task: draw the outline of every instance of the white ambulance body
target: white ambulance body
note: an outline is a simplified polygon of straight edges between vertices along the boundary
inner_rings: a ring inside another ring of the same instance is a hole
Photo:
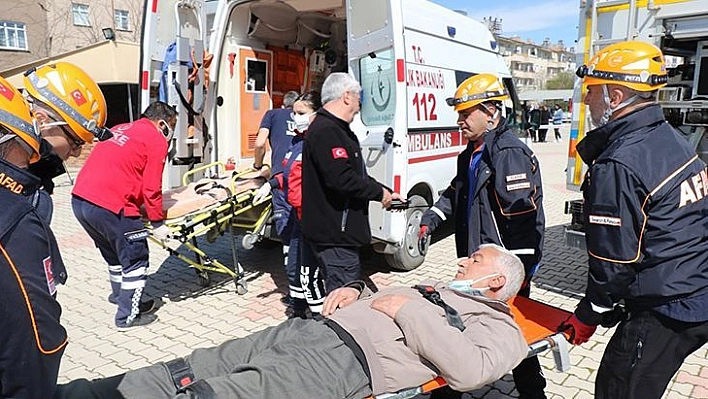
[[[361,111],[351,126],[359,139],[369,175],[410,199],[414,206],[406,212],[384,212],[378,203],[371,203],[370,216],[374,250],[386,254],[387,261],[395,268],[409,270],[420,265],[425,257],[419,253],[417,235],[420,216],[449,184],[456,171],[456,157],[466,145],[456,125],[457,115],[444,99],[453,96],[457,85],[472,74],[487,72],[501,75],[514,100],[507,103],[506,115],[513,125],[518,125],[520,109],[509,71],[490,32],[482,23],[425,0],[220,0],[213,18],[209,50],[213,55],[204,107],[200,108],[201,90],[194,90],[194,111],[201,114],[208,129],[192,128],[188,136],[186,118],[180,118],[169,180],[170,185],[179,184],[179,176],[188,168],[198,164],[232,159],[242,163],[252,162],[254,142],[261,118],[268,109],[279,106],[284,92],[318,90],[328,74],[337,71],[348,71],[362,84]],[[147,9],[142,64],[143,69],[142,108],[154,98],[159,81],[164,75],[161,70],[166,46],[177,40],[177,59],[169,69],[166,81],[178,80],[181,93],[185,91],[190,55],[195,48],[195,60],[200,64],[205,32],[203,3],[197,1],[152,0],[152,7]],[[189,114],[174,86],[168,83],[168,101],[180,107],[180,115]]]
[[[612,0],[584,1],[580,1],[579,38],[577,43],[576,64],[581,65],[588,63],[593,54],[607,45],[626,40],[640,40],[652,43],[661,48],[666,57],[669,80],[667,86],[659,90],[658,101],[667,119],[689,142],[703,160],[708,162],[708,0],[636,0],[630,1]],[[589,111],[583,104],[586,88],[578,78],[574,91],[572,116],[567,173],[567,187],[578,191],[587,169],[576,152],[575,146],[591,128]],[[565,212],[572,215],[572,220],[565,230],[567,244],[572,247],[585,248],[581,200],[567,202]]]

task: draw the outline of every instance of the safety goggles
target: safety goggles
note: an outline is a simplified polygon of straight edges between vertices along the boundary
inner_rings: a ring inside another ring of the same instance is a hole
[[[458,98],[454,98],[452,97],[445,100],[448,106],[453,106],[470,101],[481,99],[485,99],[507,95],[508,94],[505,90],[503,91],[488,91],[472,95],[464,95]]]
[[[590,77],[607,80],[630,83],[637,83],[646,84],[650,86],[654,86],[667,83],[668,79],[668,75],[662,75],[650,74],[646,71],[643,71],[639,74],[631,74],[615,72],[600,71],[586,65],[583,65],[576,69],[576,75],[580,78]]]

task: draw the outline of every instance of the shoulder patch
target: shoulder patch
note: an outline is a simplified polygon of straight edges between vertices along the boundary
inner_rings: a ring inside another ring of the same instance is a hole
[[[594,224],[611,226],[615,227],[619,227],[622,225],[621,218],[605,216],[593,215],[589,215],[589,223]]]
[[[336,147],[332,148],[332,155],[334,159],[348,159],[348,154],[345,148],[341,147]]]

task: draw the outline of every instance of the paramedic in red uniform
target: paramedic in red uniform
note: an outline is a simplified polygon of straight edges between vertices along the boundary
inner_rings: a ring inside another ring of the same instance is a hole
[[[0,77],[0,209],[0,316],[0,398],[51,398],[54,394],[61,358],[67,343],[67,333],[60,323],[62,309],[56,299],[57,285],[66,283],[67,275],[55,238],[48,224],[33,206],[31,201],[42,181],[27,171],[30,162],[37,162],[40,157],[40,139],[34,125],[29,106],[20,92]]]
[[[459,85],[454,97],[447,100],[458,114],[458,124],[463,135],[469,142],[466,149],[458,156],[457,173],[450,185],[431,209],[425,212],[421,220],[420,239],[426,240],[431,231],[448,218],[454,218],[457,257],[466,257],[484,243],[495,243],[504,247],[521,258],[525,268],[525,283],[518,295],[528,297],[530,293],[530,281],[537,269],[541,260],[545,221],[542,204],[543,195],[539,163],[532,151],[518,139],[501,114],[504,100],[508,100],[509,96],[501,80],[493,74],[480,74],[468,78]],[[512,373],[520,399],[546,398],[544,391],[546,383],[536,356],[523,361]],[[460,397],[460,393],[448,393],[446,397]],[[434,398],[443,397],[441,393],[435,392]]]
[[[367,174],[358,139],[349,126],[360,109],[360,84],[347,73],[331,73],[324,82],[321,95],[324,106],[317,113],[304,139],[302,189],[303,193],[302,228],[304,243],[302,258],[304,268],[317,268],[323,273],[327,293],[360,278],[359,248],[372,242],[368,216],[369,201],[380,201],[385,209],[390,207],[392,198],[401,199],[397,193],[393,193]],[[321,307],[311,306],[312,313],[321,313]]]
[[[301,250],[302,236],[301,232],[302,204],[302,160],[303,138],[318,109],[322,107],[319,93],[315,91],[309,91],[298,97],[293,106],[293,117],[297,136],[282,162],[282,173],[277,173],[265,184],[258,190],[253,199],[254,204],[259,203],[274,190],[281,190],[287,202],[292,208],[288,214],[286,231],[287,235],[281,236],[285,249],[287,246],[286,261],[286,270],[289,283],[289,295],[291,299],[292,316],[305,318],[309,302],[316,306],[321,306],[324,294],[323,280],[317,275],[301,274]],[[306,295],[305,287],[308,287],[307,292],[315,292],[316,298]]]
[[[704,345],[708,339],[708,169],[682,135],[666,122],[661,106],[656,103],[657,91],[667,83],[667,73],[662,50],[651,44],[639,41],[628,41],[606,46],[576,72],[588,89],[584,99],[595,126],[577,146],[577,152],[589,168],[582,185],[589,272],[585,296],[563,328],[572,327],[574,345],[587,342],[599,324],[608,327],[619,324],[608,344],[597,372],[594,394],[596,398],[659,399],[686,357]]]
[[[152,226],[152,235],[159,239],[165,239],[169,233],[169,228],[163,224],[162,189],[162,176],[168,150],[168,143],[172,138],[177,116],[175,109],[164,102],[153,102],[145,111],[140,120],[113,127],[114,138],[96,145],[76,179],[73,191],[72,205],[75,216],[92,239],[107,263],[111,286],[109,301],[118,305],[115,321],[116,326],[120,329],[148,324],[156,320],[156,315],[147,313],[154,308],[154,301],[141,302],[142,292],[146,282],[149,252],[146,238],[130,242],[124,234],[145,228],[139,210],[143,207]]]

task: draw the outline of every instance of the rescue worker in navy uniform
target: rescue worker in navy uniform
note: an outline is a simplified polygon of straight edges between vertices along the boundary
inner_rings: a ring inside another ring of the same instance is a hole
[[[598,325],[609,327],[619,324],[606,349],[599,367],[595,384],[595,398],[660,398],[672,377],[687,356],[705,344],[708,338],[708,175],[706,167],[683,137],[667,123],[656,99],[657,90],[666,84],[667,76],[663,54],[656,46],[640,41],[629,41],[611,45],[599,51],[588,64],[580,67],[577,73],[588,87],[584,102],[588,106],[595,126],[577,146],[578,153],[590,168],[582,185],[589,268],[587,289],[574,314],[561,328],[572,328],[574,344],[578,345],[588,341]],[[622,301],[628,312],[621,310]]]
[[[448,103],[458,112],[458,127],[468,142],[467,148],[457,157],[457,175],[432,208],[425,212],[421,220],[419,236],[423,244],[435,228],[447,218],[454,217],[457,257],[467,257],[483,243],[498,244],[508,249],[523,261],[525,269],[525,282],[519,294],[528,297],[530,293],[530,281],[539,265],[544,235],[545,221],[542,205],[543,196],[539,163],[532,151],[518,139],[501,116],[502,102],[510,98],[500,79],[493,74],[480,74],[468,78],[459,85],[453,98],[448,99]],[[544,390],[546,383],[536,356],[523,361],[513,372],[514,380],[521,398],[545,398]],[[442,390],[433,397],[440,398],[462,397],[460,393]]]
[[[41,158],[29,166],[29,171],[41,179],[41,190],[37,190],[32,199],[33,203],[48,224],[51,220],[53,211],[51,196],[54,188],[53,178],[66,172],[63,162],[72,157],[77,157],[81,154],[84,144],[92,142],[95,138],[102,142],[112,137],[112,133],[104,126],[107,118],[107,106],[100,88],[91,77],[73,63],[58,62],[31,69],[25,74],[24,83],[32,113],[36,119],[42,139]]]
[[[27,171],[30,162],[36,162],[40,157],[40,139],[33,124],[29,106],[20,93],[6,81],[0,77],[0,208],[4,210],[0,214],[0,397],[25,398],[52,398],[55,389],[61,357],[67,343],[67,331],[60,325],[61,308],[55,297],[57,284],[63,284],[68,277],[53,234],[48,225],[32,205],[31,199],[41,183],[39,179]]]
[[[324,276],[326,291],[330,292],[352,281],[360,279],[360,268],[359,247],[371,243],[371,235],[368,217],[369,200],[381,202],[384,208],[390,207],[392,199],[401,199],[400,195],[393,193],[367,174],[358,139],[348,126],[360,109],[360,84],[347,73],[331,73],[323,83],[321,96],[323,105],[310,126],[304,140],[302,187],[302,232],[304,239],[302,276]],[[309,292],[307,287],[318,286],[307,281],[303,281],[310,310],[315,314],[320,313],[326,292]],[[312,272],[314,267],[320,272]]]

